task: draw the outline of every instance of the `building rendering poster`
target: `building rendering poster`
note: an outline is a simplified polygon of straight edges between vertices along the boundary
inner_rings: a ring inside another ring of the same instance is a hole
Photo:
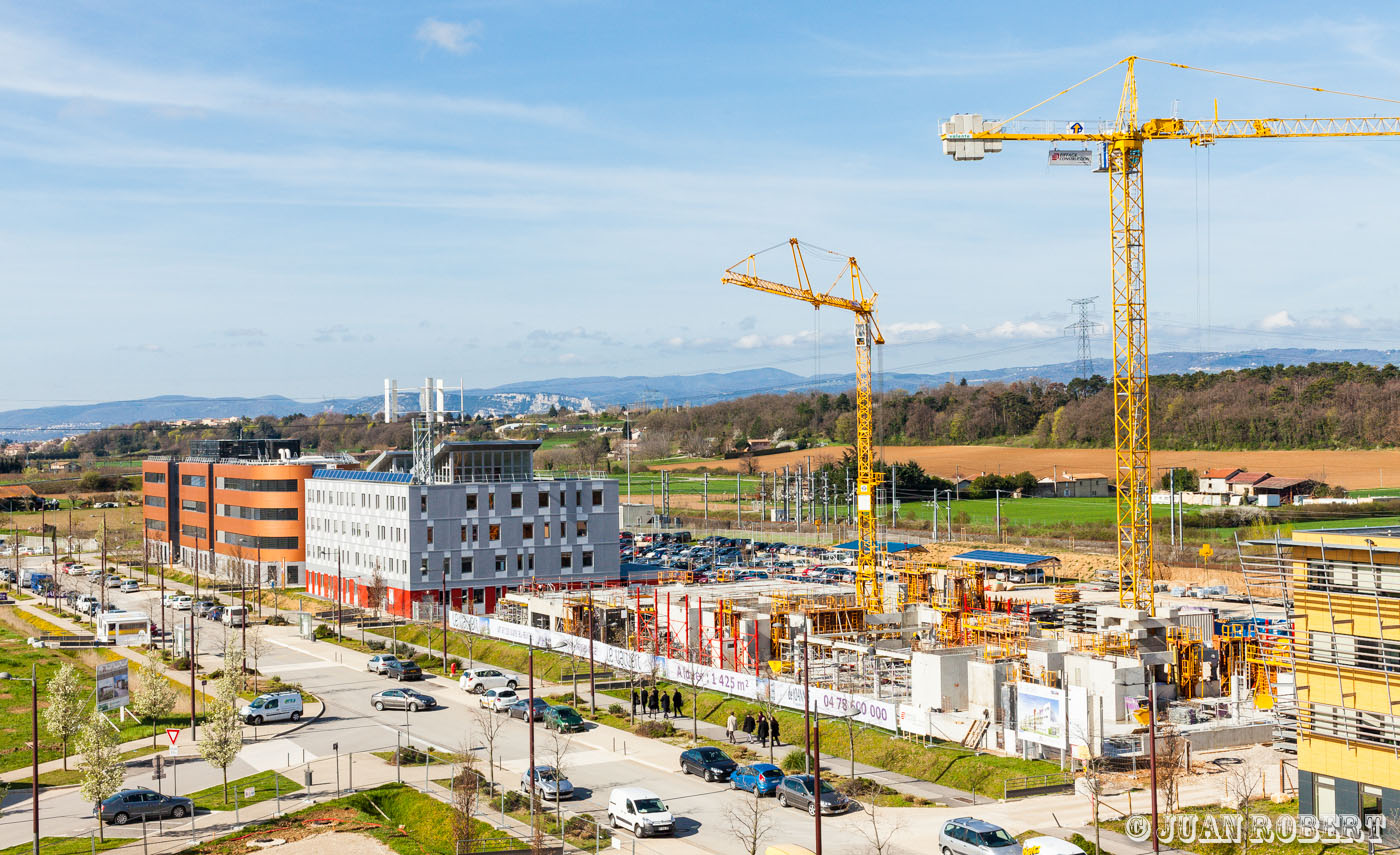
[[[1037,684],[1021,682],[1017,684],[1017,731],[1020,740],[1034,742],[1051,747],[1063,748],[1065,743],[1064,724],[1064,696],[1062,690]]]

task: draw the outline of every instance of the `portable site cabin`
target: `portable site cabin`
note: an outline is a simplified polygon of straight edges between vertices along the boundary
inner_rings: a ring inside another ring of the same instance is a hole
[[[95,634],[98,643],[116,645],[135,645],[149,639],[151,626],[149,617],[143,613],[131,612],[102,612],[97,615]]]

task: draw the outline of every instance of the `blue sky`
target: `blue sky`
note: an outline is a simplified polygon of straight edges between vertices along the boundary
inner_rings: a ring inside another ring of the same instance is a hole
[[[1139,4],[1125,17],[1093,4],[968,4],[491,2],[475,3],[139,3],[0,4],[0,252],[5,260],[10,362],[0,408],[166,394],[283,394],[306,399],[378,392],[383,378],[464,377],[468,387],[555,376],[705,372],[773,365],[801,373],[850,367],[849,319],[718,284],[726,266],[791,235],[856,256],[879,292],[886,368],[934,373],[1073,359],[1068,299],[1096,295],[1108,320],[1107,181],[1082,169],[1047,167],[1045,144],[1020,144],[980,163],[954,163],[939,152],[938,124],[951,113],[1013,114],[1130,53],[1400,99],[1396,9],[1390,4]],[[1400,140],[1224,142],[1209,151],[1163,142],[1147,152],[1149,290],[1153,349],[1396,346],[1394,210]],[[1140,71],[1141,114],[1226,117],[1400,114],[1400,107],[1156,67]],[[1115,112],[1120,77],[1115,71],[1031,114],[1093,123]],[[760,272],[788,279],[779,257]]]

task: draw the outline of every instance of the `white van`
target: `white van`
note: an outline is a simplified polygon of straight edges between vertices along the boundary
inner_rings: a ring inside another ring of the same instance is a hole
[[[241,627],[245,625],[247,621],[247,608],[241,605],[231,605],[224,609],[222,617],[222,623],[226,626]]]
[[[675,825],[673,816],[658,796],[649,790],[636,787],[612,789],[608,805],[608,820],[611,828],[626,827],[639,837],[674,835]]]
[[[263,723],[288,719],[292,721],[300,720],[303,713],[303,703],[300,693],[291,691],[261,694],[238,711],[240,717],[246,724],[259,725]]]

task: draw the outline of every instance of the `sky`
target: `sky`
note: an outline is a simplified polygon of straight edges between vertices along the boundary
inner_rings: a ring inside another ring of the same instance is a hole
[[[1387,3],[1137,3],[1123,16],[1092,4],[519,2],[104,2],[0,3],[0,255],[4,260],[9,367],[0,386],[0,409],[163,395],[285,395],[301,399],[377,394],[388,376],[410,386],[431,375],[477,387],[548,377],[697,373],[774,366],[801,374],[853,370],[850,317],[719,283],[726,267],[792,236],[838,253],[809,255],[814,283],[834,282],[840,257],[855,256],[878,295],[884,369],[932,374],[1073,360],[1071,298],[1097,297],[1096,321],[1109,322],[1108,180],[1084,168],[1047,166],[1048,143],[1016,143],[981,162],[957,163],[940,153],[939,124],[957,111],[1012,116],[1130,54],[1400,100],[1400,10]],[[1393,347],[1400,344],[1394,226],[1400,139],[1149,143],[1145,166],[1150,346],[1155,350],[1237,350],[1261,347]],[[1162,66],[1139,66],[1140,116],[1233,117],[1400,115],[1400,103],[1337,96]],[[1122,77],[1117,68],[1026,115],[1059,123],[1112,120]],[[791,260],[778,250],[758,257],[760,276],[791,282]]]

